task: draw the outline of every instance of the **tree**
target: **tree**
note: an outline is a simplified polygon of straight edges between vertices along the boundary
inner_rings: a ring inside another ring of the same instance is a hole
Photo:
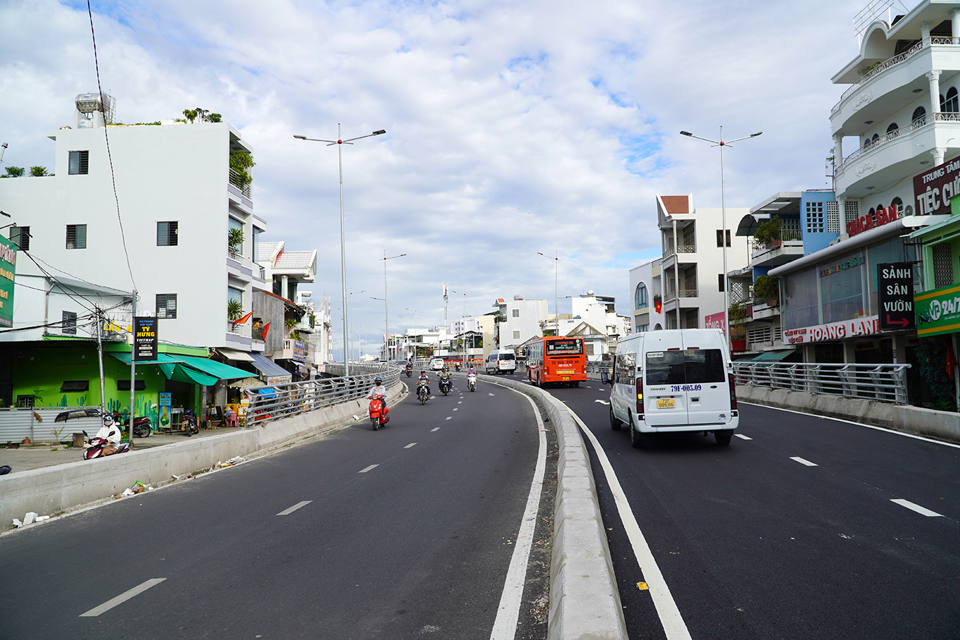
[[[36,177],[40,177],[49,175],[46,168],[41,166],[31,166],[30,169],[30,175]]]
[[[5,178],[10,177],[19,177],[23,176],[25,171],[22,167],[9,166],[5,169],[7,175],[1,176]]]
[[[195,109],[186,109],[182,112],[186,118],[192,125],[196,119],[200,122],[206,122],[217,123],[221,122],[221,114],[216,113],[212,113],[199,107]]]

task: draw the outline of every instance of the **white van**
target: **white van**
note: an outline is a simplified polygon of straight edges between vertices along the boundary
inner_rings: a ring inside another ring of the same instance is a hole
[[[516,355],[512,350],[508,349],[501,350],[496,349],[491,351],[486,360],[484,369],[487,374],[508,373],[514,373],[516,369]]]
[[[648,332],[633,334],[619,342],[611,383],[610,412],[611,427],[618,431],[623,423],[630,427],[631,443],[635,448],[643,447],[650,434],[664,432],[697,431],[713,432],[718,445],[728,445],[739,422],[732,365],[722,332],[718,329],[680,329]]]

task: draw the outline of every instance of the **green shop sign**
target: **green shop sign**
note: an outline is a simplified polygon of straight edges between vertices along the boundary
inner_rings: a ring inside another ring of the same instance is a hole
[[[13,323],[15,267],[17,252],[17,246],[6,238],[0,236],[0,327],[12,327]]]
[[[918,336],[929,336],[956,332],[960,331],[960,284],[946,287],[925,292],[914,297]]]

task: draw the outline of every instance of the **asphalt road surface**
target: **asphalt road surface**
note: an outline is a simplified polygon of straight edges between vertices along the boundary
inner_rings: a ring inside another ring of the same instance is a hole
[[[701,434],[678,434],[659,438],[648,450],[632,450],[626,428],[614,433],[609,426],[609,388],[591,380],[577,389],[548,389],[588,425],[608,458],[682,619],[683,630],[667,635],[654,602],[640,566],[595,451],[591,458],[631,638],[758,639],[960,639],[960,448],[839,421],[740,403],[740,429],[728,448]]]
[[[0,638],[112,638],[490,638],[537,461],[539,434],[531,405],[523,396],[482,382],[475,393],[466,392],[465,380],[454,382],[464,391],[436,397],[422,407],[412,394],[391,412],[391,423],[375,433],[365,419],[322,440],[0,537]]]

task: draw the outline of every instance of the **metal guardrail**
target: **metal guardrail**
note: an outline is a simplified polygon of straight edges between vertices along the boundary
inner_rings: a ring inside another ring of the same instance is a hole
[[[246,388],[242,391],[247,395],[249,402],[245,416],[245,426],[261,425],[274,420],[315,410],[357,399],[366,398],[378,374],[382,377],[384,386],[390,388],[399,381],[402,369],[392,364],[350,364],[351,372],[357,371],[358,375],[323,378],[306,381]],[[327,363],[326,368],[328,373],[342,373],[343,365]],[[273,389],[272,393],[260,393],[265,389]]]
[[[733,364],[736,384],[758,386],[821,394],[829,394],[899,404],[907,404],[906,370],[910,364],[881,364],[772,363],[749,362]]]

